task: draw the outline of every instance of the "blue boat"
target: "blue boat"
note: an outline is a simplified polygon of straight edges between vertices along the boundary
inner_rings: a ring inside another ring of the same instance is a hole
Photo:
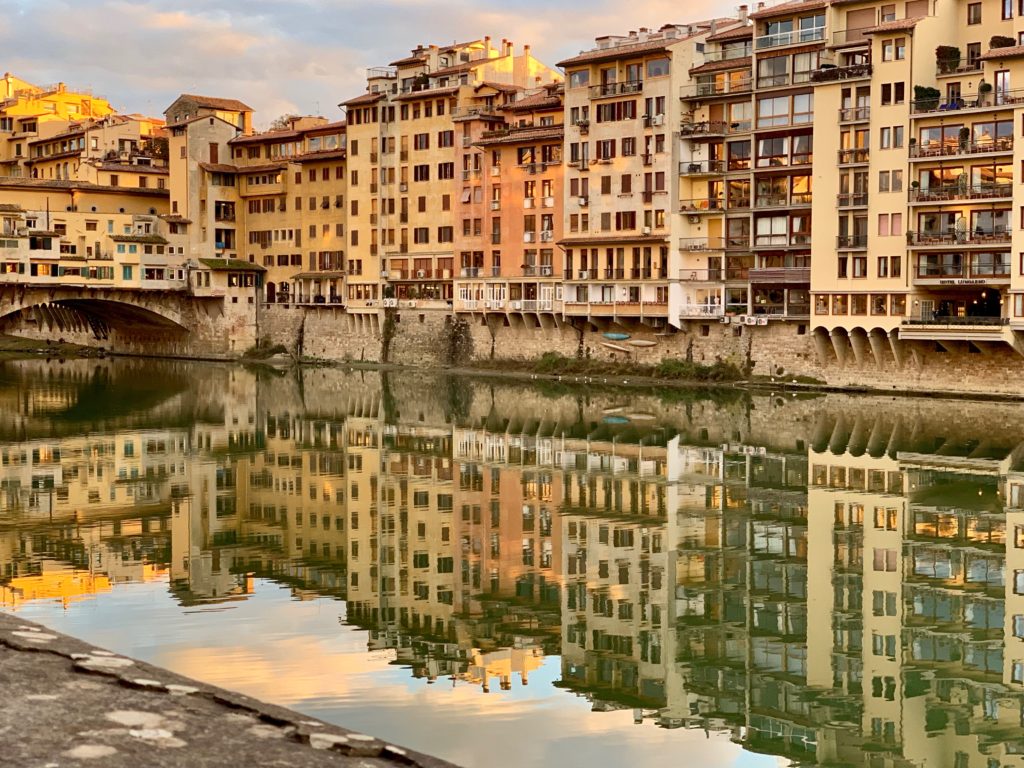
[[[622,341],[626,340],[630,338],[630,334],[626,333],[616,332],[606,332],[602,335],[607,339],[615,341]]]

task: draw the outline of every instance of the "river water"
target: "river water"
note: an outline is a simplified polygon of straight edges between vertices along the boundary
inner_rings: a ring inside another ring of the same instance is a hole
[[[1024,410],[1019,405],[934,399],[654,390],[320,369],[286,373],[229,366],[125,360],[6,360],[0,367],[0,608],[129,655],[468,766],[736,766],[833,765],[983,768],[1024,764]]]

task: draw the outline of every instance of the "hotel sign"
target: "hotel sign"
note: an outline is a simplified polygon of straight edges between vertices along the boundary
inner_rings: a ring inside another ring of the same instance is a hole
[[[983,279],[968,279],[942,279],[938,280],[938,285],[984,285],[987,281]]]

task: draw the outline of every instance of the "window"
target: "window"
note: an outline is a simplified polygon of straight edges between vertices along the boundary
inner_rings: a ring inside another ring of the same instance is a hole
[[[879,171],[879,179],[878,192],[890,192],[891,177],[889,171]]]
[[[982,4],[978,2],[967,4],[967,24],[970,25],[980,24],[982,20]]]
[[[416,165],[413,169],[413,180],[417,182],[425,181],[429,181],[430,177],[430,165]]]
[[[646,64],[646,77],[651,78],[667,76],[669,73],[669,58],[659,58],[650,60]]]
[[[882,40],[882,61],[892,61],[894,58],[894,41],[890,39]]]
[[[883,278],[888,277],[888,270],[889,262],[888,257],[878,257],[877,262],[877,274],[879,278]]]

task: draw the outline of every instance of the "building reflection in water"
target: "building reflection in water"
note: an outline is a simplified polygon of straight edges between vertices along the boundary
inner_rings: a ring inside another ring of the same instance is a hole
[[[528,684],[547,656],[560,657],[559,688],[589,700],[595,710],[630,709],[637,723],[725,732],[746,748],[808,764],[993,766],[1024,765],[1024,419],[1012,406],[831,396],[790,400],[768,397],[714,399],[695,394],[680,402],[638,393],[550,391],[429,379],[398,381],[324,370],[295,378],[233,369],[156,366],[149,388],[138,365],[93,363],[7,363],[0,380],[0,606],[16,610],[28,600],[83,600],[123,582],[164,580],[182,607],[248,600],[262,578],[289,585],[295,598],[335,597],[347,622],[365,630],[369,650],[385,650],[411,674],[437,684],[473,686],[492,695]],[[146,396],[115,409],[93,408],[97,378],[112,384],[129,377]]]

